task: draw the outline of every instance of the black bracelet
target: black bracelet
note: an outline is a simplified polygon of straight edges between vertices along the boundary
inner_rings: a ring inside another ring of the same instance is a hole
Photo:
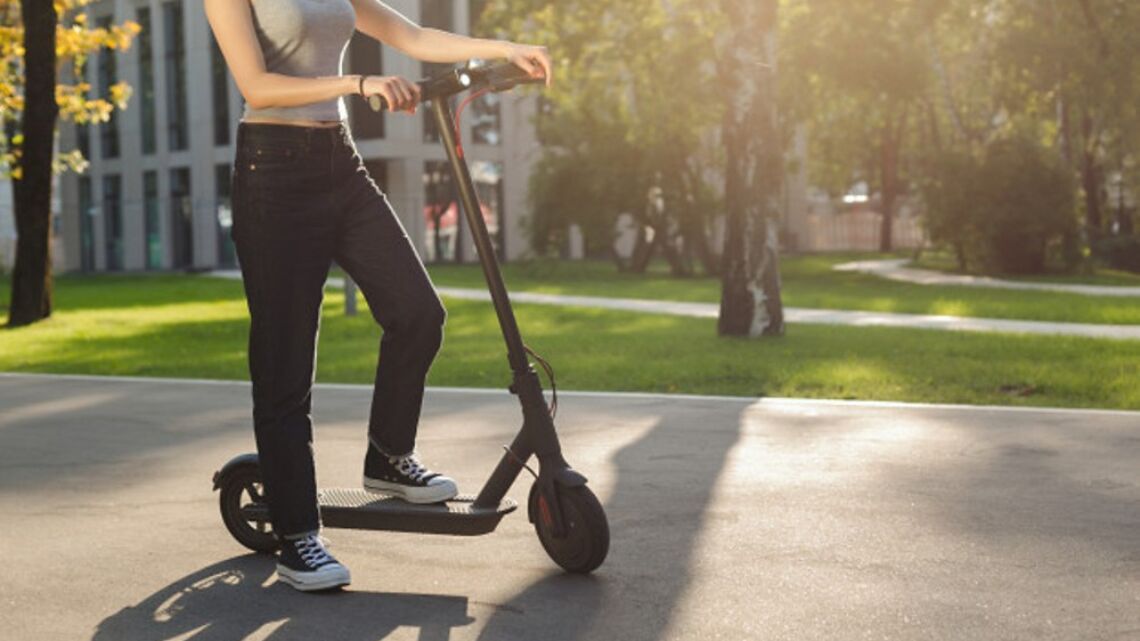
[[[359,78],[359,90],[358,92],[361,97],[366,97],[364,93],[364,83],[366,76],[362,73]]]

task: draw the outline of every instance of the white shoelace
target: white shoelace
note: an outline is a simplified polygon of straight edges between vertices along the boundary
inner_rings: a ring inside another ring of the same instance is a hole
[[[324,564],[334,562],[334,560],[327,552],[324,541],[321,537],[315,534],[311,534],[303,538],[294,541],[295,548],[302,559],[306,564],[312,567],[318,567]]]
[[[430,474],[430,470],[423,466],[415,452],[408,455],[400,457],[393,457],[389,460],[396,466],[398,471],[408,477],[417,482],[421,482],[426,475]]]

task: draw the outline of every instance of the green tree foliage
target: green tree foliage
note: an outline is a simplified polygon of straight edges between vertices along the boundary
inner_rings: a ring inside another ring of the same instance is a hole
[[[839,197],[861,180],[869,183],[884,213],[880,247],[891,249],[891,220],[903,198],[923,212],[922,196],[960,200],[954,207],[931,204],[964,217],[973,209],[971,193],[935,192],[930,183],[951,184],[955,163],[981,164],[1014,139],[1060,160],[1077,188],[1073,206],[1083,223],[1067,254],[1073,257],[1078,239],[1087,247],[1132,247],[1128,242],[1100,243],[1104,236],[1131,237],[1140,176],[1140,6],[1129,0],[779,0],[780,133],[786,144],[793,124],[802,124],[809,144],[805,160],[811,183]],[[547,145],[532,184],[536,241],[554,244],[569,222],[581,225],[594,252],[609,248],[616,215],[632,213],[654,234],[656,248],[674,263],[676,273],[688,273],[693,257],[714,269],[720,264],[705,239],[713,221],[726,212],[722,183],[729,141],[717,135],[727,105],[717,73],[719,44],[734,27],[723,4],[652,0],[491,0],[491,22],[505,33],[546,43],[558,59],[557,80],[538,126]],[[948,231],[967,221],[931,216],[927,219],[933,238],[950,243]],[[650,194],[663,196],[663,208],[649,207]],[[973,269],[993,266],[975,257]],[[1048,174],[1019,164],[1039,178]]]
[[[1028,0],[992,0],[989,4],[989,20],[995,33],[993,55],[997,76],[994,84],[1008,113],[1034,117],[1047,124],[1052,144],[1080,178],[1085,229],[1093,244],[1109,227],[1105,198],[1106,181],[1109,171],[1126,172],[1140,145],[1137,105],[1140,95],[1140,6],[1128,0],[1077,0],[1068,2]]]
[[[881,195],[885,211],[884,235],[895,197],[917,182],[946,182],[964,158],[980,163],[996,140],[1027,136],[1063,160],[1078,182],[1085,237],[1096,249],[1098,238],[1107,233],[1132,233],[1134,212],[1120,196],[1112,213],[1106,199],[1110,179],[1119,195],[1138,189],[1136,154],[1140,143],[1139,82],[1140,75],[1140,8],[1126,0],[987,0],[980,2],[960,0],[786,0],[783,39],[789,106],[808,129],[810,142],[809,167],[812,181],[838,195],[857,180],[866,180]],[[945,225],[957,222],[931,216],[928,221],[933,238],[946,240]],[[969,194],[939,196],[963,201],[952,209],[967,217]]]
[[[676,273],[692,273],[695,259],[714,272],[716,263],[708,244],[716,190],[710,187],[710,173],[724,161],[715,140],[708,135],[718,127],[723,107],[717,95],[712,42],[721,24],[720,14],[693,0],[669,3],[652,0],[567,0],[554,3],[544,0],[496,0],[488,4],[483,23],[514,38],[547,43],[556,58],[555,85],[544,94],[546,108],[538,121],[539,136],[546,146],[530,187],[535,216],[531,231],[537,248],[556,243],[568,223],[581,225],[590,253],[607,253],[612,245],[615,219],[628,212],[653,233],[654,247],[670,260]],[[651,189],[664,195],[664,208],[658,209],[648,205]],[[639,255],[643,259],[652,251],[645,247]]]
[[[780,35],[784,84],[791,112],[809,128],[811,179],[838,197],[857,181],[864,180],[881,194],[883,223],[879,245],[884,252],[892,249],[891,224],[899,198],[906,189],[905,154],[909,148],[915,115],[932,79],[923,39],[936,5],[910,0],[785,0]]]

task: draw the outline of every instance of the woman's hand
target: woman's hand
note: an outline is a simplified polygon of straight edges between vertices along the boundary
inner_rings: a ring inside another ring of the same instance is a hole
[[[386,101],[390,111],[403,111],[411,114],[415,112],[416,106],[420,101],[420,89],[418,85],[400,76],[366,76],[364,80],[364,96],[381,95]]]
[[[552,78],[552,64],[550,56],[546,47],[542,46],[526,45],[507,42],[504,57],[525,71],[533,78],[545,78],[546,86],[550,86]]]

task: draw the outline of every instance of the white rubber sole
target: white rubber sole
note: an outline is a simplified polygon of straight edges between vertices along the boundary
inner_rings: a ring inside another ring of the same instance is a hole
[[[338,565],[334,567],[330,566],[314,572],[297,572],[278,563],[277,568],[278,579],[284,583],[300,591],[312,591],[325,590],[349,585],[351,581],[350,574],[347,568]]]
[[[435,503],[449,500],[457,496],[458,492],[455,482],[449,482],[423,487],[410,487],[390,482],[363,477],[363,483],[364,489],[369,492],[383,494],[400,498],[408,502],[418,504]]]

